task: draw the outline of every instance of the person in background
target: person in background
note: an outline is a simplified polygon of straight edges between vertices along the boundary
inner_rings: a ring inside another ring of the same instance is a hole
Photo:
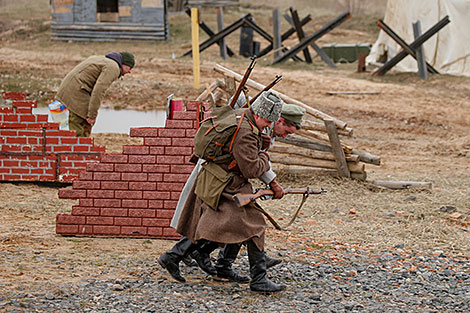
[[[65,105],[69,112],[69,130],[75,130],[78,137],[89,137],[93,126],[96,120],[101,102],[104,97],[106,91],[115,80],[131,72],[131,70],[135,65],[135,60],[133,54],[129,52],[112,52],[102,56],[91,56],[74,67],[65,77],[62,81],[55,99]]]

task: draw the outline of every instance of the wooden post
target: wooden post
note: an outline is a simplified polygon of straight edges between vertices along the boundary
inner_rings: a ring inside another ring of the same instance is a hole
[[[330,140],[331,148],[332,146],[332,151],[335,157],[337,166],[338,173],[340,177],[345,177],[350,178],[351,176],[347,163],[343,149],[338,136],[336,127],[333,121],[329,119],[324,119],[325,126]]]
[[[305,37],[305,35],[301,26],[300,25],[300,20],[297,11],[290,7],[289,11],[290,10],[294,26],[296,30],[299,41],[302,41]],[[303,51],[306,63],[312,63],[312,59],[308,49],[307,45]]]
[[[428,76],[427,72],[427,68],[425,59],[424,50],[422,45],[421,45],[415,49],[416,53],[418,68],[419,77],[425,80]],[[413,26],[413,30],[414,38],[415,40],[421,36],[421,25],[419,20],[412,24]]]
[[[224,29],[224,28],[223,7],[218,7],[217,9],[216,7],[217,19],[217,32],[219,32]],[[226,59],[227,55],[226,43],[225,42],[225,37],[219,41],[220,56],[224,59]]]
[[[191,8],[191,17],[192,39],[192,46],[193,64],[194,89],[200,89],[200,70],[199,47],[199,22],[198,24],[199,16],[199,12],[197,8]]]
[[[276,59],[282,55],[281,47],[282,43],[281,38],[281,28],[280,13],[280,9],[278,8],[274,10],[273,11],[273,48],[276,52],[274,54],[274,58]]]

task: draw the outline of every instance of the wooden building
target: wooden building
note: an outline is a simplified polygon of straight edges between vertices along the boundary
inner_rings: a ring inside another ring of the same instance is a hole
[[[169,29],[167,7],[168,9],[168,0],[51,0],[52,11],[51,40],[96,41],[137,40],[150,40],[157,41],[169,39]]]

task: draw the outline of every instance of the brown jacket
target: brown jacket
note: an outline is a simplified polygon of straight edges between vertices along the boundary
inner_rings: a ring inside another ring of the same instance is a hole
[[[111,84],[120,77],[121,73],[120,65],[114,60],[104,56],[91,56],[79,64],[66,75],[59,88],[56,98],[66,106],[71,111],[84,119],[89,118],[96,119],[100,105],[106,91]]]
[[[269,169],[269,159],[268,154],[260,150],[261,139],[259,129],[256,133],[250,128],[241,128],[236,137],[233,147],[233,155],[241,172],[224,188],[217,210],[213,210],[208,206],[194,193],[197,183],[193,186],[182,212],[177,228],[177,232],[187,237],[194,242],[204,239],[220,243],[239,243],[247,240],[253,239],[258,248],[263,249],[266,225],[263,214],[250,207],[238,208],[231,196],[239,192],[250,193],[254,191],[247,179],[257,178]],[[252,112],[247,109],[247,118],[256,128]],[[222,164],[221,167],[228,171],[228,164]]]

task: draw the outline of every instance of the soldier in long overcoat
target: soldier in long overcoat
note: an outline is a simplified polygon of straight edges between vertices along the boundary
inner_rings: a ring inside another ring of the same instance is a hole
[[[69,111],[69,129],[77,131],[77,136],[86,137],[90,136],[92,127],[96,120],[101,102],[104,97],[106,91],[112,83],[120,77],[130,73],[135,64],[134,56],[129,52],[112,52],[102,56],[91,56],[74,67],[65,77],[61,83],[56,98],[60,102],[66,106]]]
[[[269,292],[281,291],[286,287],[273,283],[266,278],[266,264],[264,252],[264,243],[266,224],[263,214],[252,206],[238,207],[231,197],[238,192],[253,193],[253,188],[248,179],[259,178],[270,169],[269,157],[267,153],[261,150],[261,131],[279,119],[283,101],[273,93],[268,92],[259,97],[250,108],[241,111],[243,122],[233,142],[232,158],[225,163],[206,162],[198,176],[196,183],[193,187],[187,200],[178,223],[177,232],[187,237],[193,242],[192,247],[182,246],[178,243],[170,250],[159,258],[159,262],[176,280],[185,281],[179,272],[178,264],[182,257],[176,253],[172,253],[173,248],[184,250],[186,254],[197,248],[200,244],[208,241],[223,244],[247,243],[248,254],[250,265],[250,289],[254,291]],[[220,186],[217,180],[225,174],[230,176],[227,183],[221,191],[218,203],[214,206],[209,205],[209,200]],[[284,191],[274,178],[270,184],[276,198],[282,198]],[[235,160],[236,166],[232,167]]]

